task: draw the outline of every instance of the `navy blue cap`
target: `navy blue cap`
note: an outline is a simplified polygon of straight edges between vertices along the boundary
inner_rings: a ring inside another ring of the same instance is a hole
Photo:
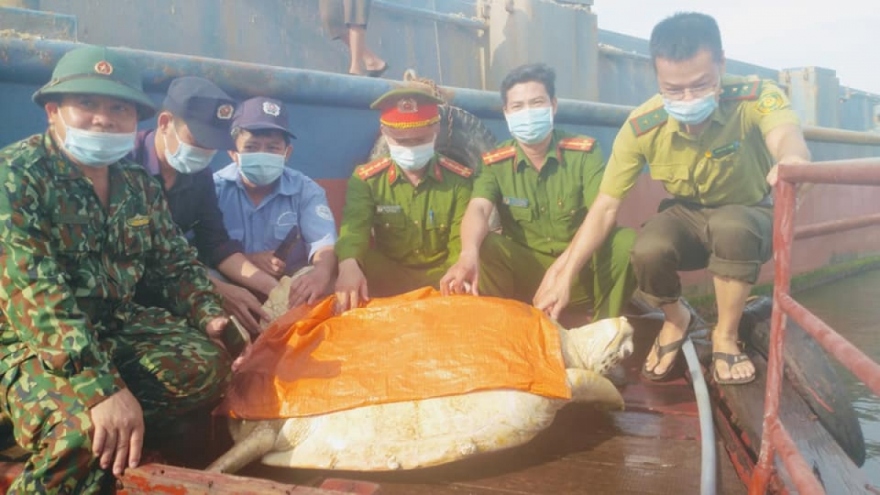
[[[288,128],[289,118],[284,104],[277,100],[266,97],[254,97],[243,102],[238,106],[232,120],[232,129],[238,128],[250,131],[261,130],[279,130],[289,135],[293,139],[297,139]]]
[[[167,92],[163,107],[184,121],[195,139],[198,145],[209,149],[222,150],[234,150],[234,143],[231,137],[231,123],[235,108],[235,102],[231,97],[209,80],[199,77],[187,76],[177,78],[172,81]]]

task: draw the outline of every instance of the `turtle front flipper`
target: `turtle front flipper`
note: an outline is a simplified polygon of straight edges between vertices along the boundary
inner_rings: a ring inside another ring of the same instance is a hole
[[[568,381],[571,388],[573,402],[591,403],[609,410],[620,410],[624,409],[624,401],[620,393],[611,381],[598,373],[592,371],[574,368],[567,368],[566,371]]]
[[[274,449],[280,428],[282,422],[276,421],[257,421],[252,430],[219,458],[205,469],[210,472],[234,473]]]

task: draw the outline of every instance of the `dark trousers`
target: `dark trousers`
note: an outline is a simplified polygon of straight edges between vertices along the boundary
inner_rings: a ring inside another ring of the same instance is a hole
[[[631,253],[631,260],[638,283],[639,294],[652,305],[659,306],[677,301],[681,294],[681,282],[677,272],[707,268],[713,275],[742,281],[749,284],[756,282],[762,265],[772,257],[773,207],[732,205],[708,207],[666,200],[661,205],[661,211],[644,224],[637,237]]]

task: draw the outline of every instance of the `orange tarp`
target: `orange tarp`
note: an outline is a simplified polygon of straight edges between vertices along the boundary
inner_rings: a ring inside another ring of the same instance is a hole
[[[300,307],[290,311],[274,322],[258,340],[235,376],[226,399],[218,412],[245,419],[269,419],[307,416],[376,404],[423,399],[498,388],[516,389],[555,398],[570,398],[556,325],[535,308],[519,302],[488,297],[458,296],[443,297],[435,290],[427,288],[394,297],[373,299],[365,306],[337,316],[333,314],[334,297],[329,297],[311,308]]]

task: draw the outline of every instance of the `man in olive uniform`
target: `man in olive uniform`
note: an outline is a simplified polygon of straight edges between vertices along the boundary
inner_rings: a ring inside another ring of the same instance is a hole
[[[375,101],[370,108],[380,109],[381,131],[388,143],[390,156],[383,157],[356,168],[349,181],[339,238],[335,247],[339,263],[339,273],[336,285],[337,302],[341,311],[356,307],[371,296],[390,296],[425,286],[436,286],[440,278],[457,257],[460,250],[460,225],[471,191],[471,169],[435,152],[434,146],[440,122],[438,106],[443,101],[419,89],[403,88],[390,91]],[[371,229],[376,247],[370,247]]]
[[[9,493],[96,493],[114,475],[138,464],[146,426],[156,428],[164,421],[213,401],[224,389],[230,366],[228,355],[216,342],[227,322],[204,269],[172,220],[161,186],[139,166],[125,158],[134,148],[137,121],[153,115],[152,101],[142,90],[141,75],[135,66],[119,54],[103,47],[87,46],[69,52],[60,59],[49,82],[34,94],[34,101],[45,108],[49,124],[48,130],[0,150],[0,176],[5,184],[0,203],[0,335],[0,413],[13,424],[16,442],[32,454]],[[171,311],[140,306],[132,301],[138,280],[147,275],[166,283]]]
[[[543,64],[528,64],[512,70],[501,84],[501,92],[506,120],[513,139],[502,143],[501,147],[484,155],[482,171],[475,181],[472,197],[463,221],[461,257],[441,281],[441,291],[445,293],[471,292],[531,302],[546,270],[567,247],[597,194],[603,170],[603,154],[593,138],[575,135],[554,128],[553,121],[557,106],[555,95],[555,71]],[[593,311],[595,319],[618,316],[635,288],[628,257],[635,234],[631,229],[616,228],[593,259],[572,282],[574,286],[574,310]],[[502,229],[502,234],[489,233],[489,217],[494,206],[498,208]]]
[[[665,312],[666,320],[643,368],[643,376],[656,381],[667,377],[690,326],[690,314],[680,301],[681,285],[677,271],[707,268],[713,276],[719,318],[713,334],[713,371],[718,384],[746,383],[754,379],[755,367],[737,346],[737,330],[744,304],[762,266],[772,255],[772,200],[770,188],[776,181],[776,163],[802,163],[811,158],[796,116],[784,94],[773,81],[723,75],[725,63],[718,26],[712,17],[697,13],[679,13],[659,23],[652,32],[650,45],[660,92],[635,110],[617,135],[597,199],[563,258],[555,265],[536,299],[537,307],[556,313],[568,303],[568,282],[595,251],[610,230],[624,196],[630,191],[646,163],[652,178],[660,181],[672,198],[661,202],[660,212],[643,226],[631,253],[641,296]]]

